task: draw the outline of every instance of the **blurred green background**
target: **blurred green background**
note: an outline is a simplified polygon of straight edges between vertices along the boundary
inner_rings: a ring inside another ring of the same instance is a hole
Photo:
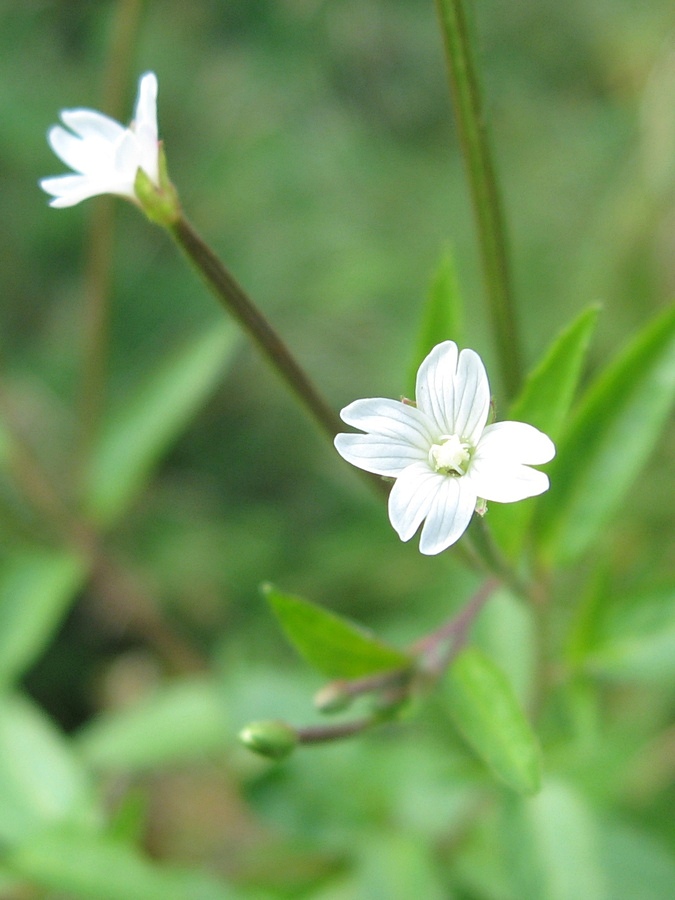
[[[465,306],[463,345],[477,349],[494,372],[470,203],[448,93],[441,42],[431,0],[222,0],[218,2],[6,2],[0,2],[0,265],[2,392],[39,463],[67,501],[76,497],[90,238],[102,206],[96,200],[66,211],[50,210],[37,179],[64,171],[44,137],[62,107],[103,108],[111,70],[125,83],[116,117],[128,121],[139,74],[151,68],[159,75],[159,130],[187,214],[287,339],[337,410],[355,397],[403,394],[423,303],[442,253],[452,247]],[[275,714],[299,722],[310,719],[310,693],[321,685],[287,650],[258,592],[265,580],[350,615],[404,644],[435,625],[467,596],[475,581],[449,555],[422,559],[414,541],[400,545],[380,504],[314,428],[263,361],[242,338],[221,382],[167,454],[126,517],[103,540],[129,581],[89,583],[24,682],[30,694],[69,734],[206,661],[221,685],[231,735],[248,720]],[[579,0],[573,3],[479,0],[474,11],[493,144],[506,208],[519,313],[528,367],[535,363],[556,332],[591,301],[603,304],[589,376],[672,298],[675,281],[675,7],[666,0]],[[306,751],[282,769],[268,768],[240,751],[156,770],[153,758],[108,787],[112,799],[137,787],[146,845],[160,857],[203,863],[264,891],[326,897],[510,898],[503,860],[489,851],[497,814],[490,810],[474,832],[461,827],[479,799],[469,789],[473,764],[434,705],[407,728],[324,750]],[[124,400],[137,381],[185,338],[222,314],[166,236],[125,203],[115,202],[102,416]],[[654,694],[629,685],[610,696],[618,712],[617,760],[576,755],[572,767],[600,808],[619,807],[621,824],[602,834],[606,859],[628,859],[632,828],[644,828],[646,847],[632,875],[649,859],[665,885],[672,874],[664,847],[675,838],[672,753],[648,743],[653,729],[673,748],[671,683]],[[607,593],[672,575],[673,427],[593,560],[564,575],[559,590],[562,620],[599,559]],[[0,553],[7,557],[45,532],[44,524],[8,479],[1,484]],[[522,622],[509,606],[492,620],[492,646],[519,677]],[[111,53],[121,16],[139,14],[125,69]],[[135,589],[153,597],[176,646],[134,608]],[[652,751],[624,788],[623,750],[638,741]],[[604,897],[629,898],[630,876],[620,868]],[[545,800],[575,820],[565,794]]]

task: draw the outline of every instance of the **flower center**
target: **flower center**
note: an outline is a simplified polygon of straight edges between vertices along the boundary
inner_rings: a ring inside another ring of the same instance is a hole
[[[440,443],[432,444],[429,453],[429,461],[435,470],[442,474],[460,476],[466,474],[466,465],[470,459],[470,443],[461,440],[457,435],[440,435]]]

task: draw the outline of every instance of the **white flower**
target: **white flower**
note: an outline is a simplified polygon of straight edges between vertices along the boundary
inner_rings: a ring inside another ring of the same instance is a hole
[[[76,173],[42,179],[40,183],[41,188],[54,197],[49,204],[54,207],[68,207],[95,195],[111,193],[121,195],[136,201],[134,184],[137,172],[140,167],[156,185],[159,181],[159,150],[156,103],[157,97],[157,80],[154,73],[149,72],[141,76],[134,118],[128,129],[100,112],[87,109],[62,110],[61,118],[67,129],[58,125],[51,128],[48,134],[49,143],[58,157]]]
[[[419,551],[430,556],[441,552],[457,541],[467,528],[478,501],[513,502],[543,493],[549,486],[547,475],[529,467],[547,462],[555,456],[554,443],[543,433],[526,423],[505,421],[486,426],[490,407],[490,392],[486,371],[478,354],[468,348],[459,353],[455,343],[449,340],[436,346],[421,364],[416,381],[416,404],[381,398],[356,400],[341,411],[341,418],[366,434],[338,434],[334,446],[345,460],[366,471],[397,479],[389,495],[389,518],[402,541],[409,541],[424,520]]]

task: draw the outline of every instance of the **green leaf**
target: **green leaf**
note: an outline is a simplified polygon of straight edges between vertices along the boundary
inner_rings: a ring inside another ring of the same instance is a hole
[[[600,307],[593,305],[581,313],[555,340],[543,358],[527,377],[522,391],[509,410],[509,419],[528,422],[546,433],[554,440],[558,439],[571,406],[599,313]]]
[[[503,782],[519,793],[534,794],[539,788],[541,773],[540,747],[504,673],[482,652],[474,648],[466,648],[455,659],[446,678],[448,707],[454,723],[475,752]]]
[[[556,441],[560,433],[574,397],[583,364],[597,320],[599,307],[593,306],[583,312],[559,335],[535,369],[528,375],[521,393],[509,410],[508,419],[528,423],[540,429]],[[505,504],[490,504],[488,520],[490,528],[501,548],[511,558],[517,558],[520,553],[539,498],[533,498],[519,503]]]
[[[675,678],[675,589],[671,587],[636,596],[615,605],[608,615],[595,644],[584,660],[586,670],[609,678],[672,683]]]
[[[599,827],[593,812],[582,795],[570,785],[559,781],[545,782],[541,791],[536,797],[525,800],[511,800],[504,824],[506,849],[510,862],[508,877],[511,883],[511,896],[535,900],[610,900],[599,848]]]
[[[25,697],[5,693],[0,696],[0,840],[15,844],[55,823],[66,822],[91,824],[98,819],[92,804],[88,779],[81,765],[71,753],[65,739],[48,718]]]
[[[71,604],[86,575],[87,566],[83,559],[69,553],[34,549],[18,553],[0,566],[0,691],[22,676],[49,642]]]
[[[131,900],[137,898],[144,900],[233,900],[237,895],[233,890],[212,876],[198,871],[162,866],[144,857],[132,847],[104,836],[68,829],[55,829],[38,836],[7,855],[6,866],[34,885],[84,900]]]
[[[675,306],[650,324],[605,371],[587,393],[571,426],[558,446],[558,454],[550,469],[551,488],[540,500],[535,521],[535,531],[542,559],[549,563],[571,561],[588,549],[618,509],[625,495],[658,439],[675,395]]]
[[[435,345],[450,338],[461,345],[462,331],[462,306],[453,253],[449,250],[444,254],[432,283],[424,310],[408,380],[411,387],[411,396],[414,392],[417,371],[421,363]]]
[[[76,740],[76,746],[85,760],[97,769],[134,771],[194,759],[203,754],[222,750],[226,745],[229,732],[223,697],[216,684],[203,678],[192,677],[170,683],[133,706],[103,715],[81,730]]]
[[[301,598],[279,592],[269,585],[263,585],[263,592],[291,643],[309,664],[330,678],[353,678],[385,671],[410,668],[412,661],[408,655],[378,639],[362,627]]]
[[[203,334],[191,339],[180,350],[168,354],[110,419],[92,458],[85,482],[85,499],[88,512],[101,524],[109,525],[122,514],[142,488],[150,472],[167,448],[178,436],[215,386],[234,349],[236,332],[230,323],[224,322],[215,327],[211,325]]]

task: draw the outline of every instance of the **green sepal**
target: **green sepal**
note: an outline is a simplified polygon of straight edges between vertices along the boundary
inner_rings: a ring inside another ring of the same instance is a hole
[[[168,175],[167,163],[163,145],[160,144],[158,157],[159,167],[159,184],[156,184],[142,168],[138,168],[134,183],[134,191],[142,210],[150,221],[163,227],[170,228],[181,217],[181,208],[177,192]]]

